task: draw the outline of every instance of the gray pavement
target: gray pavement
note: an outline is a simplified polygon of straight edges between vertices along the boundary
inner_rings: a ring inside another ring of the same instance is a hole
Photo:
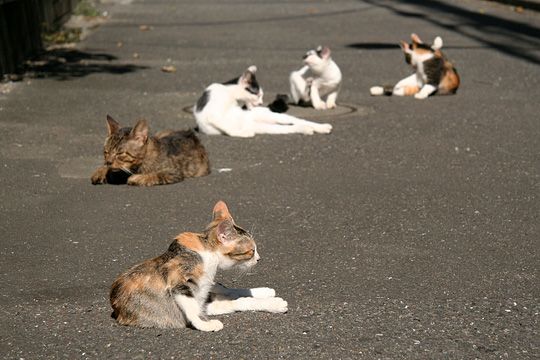
[[[57,50],[48,66],[33,66],[34,77],[4,87],[0,98],[0,228],[2,236],[0,242],[0,357],[11,359],[67,358],[304,359],[385,359],[482,358],[532,359],[540,357],[539,317],[539,240],[540,106],[540,14],[533,11],[515,12],[507,5],[471,0],[447,1],[198,1],[146,0],[125,4],[103,4],[111,18],[68,54]],[[89,176],[100,163],[107,113],[127,125],[144,116],[155,130],[192,127],[195,120],[186,110],[210,82],[227,80],[256,63],[267,101],[287,89],[288,73],[299,66],[303,52],[319,44],[328,44],[345,77],[338,111],[321,114],[304,110],[305,117],[334,124],[334,132],[327,136],[258,136],[252,139],[200,136],[211,155],[212,175],[163,187],[91,186]],[[107,289],[117,274],[143,259],[160,254],[179,231],[201,231],[210,218],[212,205],[220,198],[227,202],[238,223],[254,231],[263,261],[249,274],[223,273],[218,278],[229,287],[271,286],[290,304],[288,314],[242,313],[219,317],[226,327],[219,333],[119,327],[110,317]],[[396,81],[409,72],[396,43],[414,31],[427,40],[442,35],[447,56],[455,62],[463,81],[457,95],[419,101],[409,98],[369,97],[369,86]],[[174,65],[177,73],[160,72],[163,65]]]

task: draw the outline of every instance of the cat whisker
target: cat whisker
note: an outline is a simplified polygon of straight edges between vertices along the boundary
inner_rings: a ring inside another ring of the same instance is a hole
[[[129,175],[133,175],[133,172],[127,168],[123,167],[122,166],[121,170],[129,174]]]

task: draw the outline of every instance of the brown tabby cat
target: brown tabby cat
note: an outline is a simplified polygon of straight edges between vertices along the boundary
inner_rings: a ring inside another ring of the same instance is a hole
[[[192,130],[180,131],[166,131],[158,133],[154,136],[149,136],[149,128],[145,120],[139,120],[134,128],[123,127],[107,114],[108,135],[104,147],[104,156],[105,164],[97,169],[91,177],[92,184],[117,183],[146,186],[169,184],[182,181],[184,178],[204,176],[210,173],[210,166],[206,150]]]
[[[110,302],[113,309],[113,316],[121,325],[131,325],[143,327],[178,328],[189,326],[202,331],[220,331],[224,325],[218,320],[205,320],[203,314],[212,315],[231,313],[237,311],[262,311],[282,313],[287,311],[287,302],[275,296],[275,290],[268,288],[240,289],[230,289],[214,282],[214,277],[218,269],[226,269],[235,268],[246,269],[256,264],[259,258],[256,245],[251,235],[236,225],[225,203],[220,200],[213,209],[213,220],[203,233],[181,233],[175,239],[164,254],[136,265],[117,278],[112,285],[110,293]]]

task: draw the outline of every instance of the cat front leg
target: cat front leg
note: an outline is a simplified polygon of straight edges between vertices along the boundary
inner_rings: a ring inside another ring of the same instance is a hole
[[[95,171],[91,177],[91,181],[93,185],[100,184],[106,184],[107,182],[107,174],[109,170],[109,167],[105,166],[101,166]]]
[[[220,321],[215,319],[211,320],[203,320],[201,317],[201,311],[200,306],[196,299],[190,296],[182,295],[176,295],[175,300],[181,309],[186,319],[195,329],[208,332],[221,330],[223,327],[223,323]]]
[[[174,183],[179,182],[183,180],[183,176],[179,174],[176,174],[164,172],[153,172],[155,173],[141,174],[136,174],[129,177],[127,181],[127,185],[138,186],[147,186],[162,185]]]
[[[326,104],[326,108],[328,109],[332,109],[336,108],[336,102],[338,94],[338,90],[331,92],[327,97]]]
[[[304,76],[306,72],[310,69],[305,65],[303,68],[297,71],[293,71],[290,75],[289,79],[290,83],[290,90],[292,99],[295,104],[298,104],[301,100],[305,101],[309,101],[309,97],[308,92],[309,85]]]
[[[319,92],[319,85],[317,81],[313,81],[313,82],[310,89],[310,95],[312,104],[314,108],[318,110],[322,110],[326,109],[326,103],[322,101]]]
[[[426,99],[426,98],[437,90],[437,87],[433,85],[429,84],[427,84],[423,86],[419,92],[414,95],[415,98],[418,99]]]
[[[277,297],[265,298],[242,297],[234,300],[215,300],[207,304],[207,308],[206,311],[208,315],[218,315],[232,313],[238,311],[260,311],[276,313],[284,313],[288,311],[288,303],[281,298]]]

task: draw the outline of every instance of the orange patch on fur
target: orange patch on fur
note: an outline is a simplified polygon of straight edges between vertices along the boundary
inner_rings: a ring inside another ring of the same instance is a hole
[[[447,68],[443,77],[439,85],[439,91],[440,95],[449,94],[457,93],[456,92],[460,84],[460,80],[459,76],[450,63],[447,62],[445,67]]]
[[[409,96],[411,96],[419,92],[419,90],[420,90],[418,86],[408,86],[404,88],[404,95]]]
[[[427,54],[431,54],[432,52],[431,50],[422,48],[414,47],[413,51],[417,54],[422,55]]]
[[[199,238],[199,235],[195,233],[185,232],[187,233],[182,233],[175,238],[176,241],[187,248],[196,251],[203,251],[204,247]]]

